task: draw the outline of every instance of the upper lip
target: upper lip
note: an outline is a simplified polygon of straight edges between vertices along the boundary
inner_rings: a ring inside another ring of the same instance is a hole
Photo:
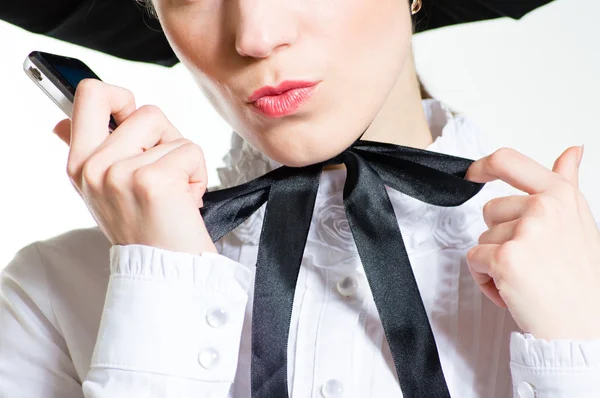
[[[298,81],[284,81],[275,87],[271,86],[265,86],[255,91],[249,98],[249,102],[254,102],[263,97],[268,96],[273,96],[282,94],[290,90],[302,88],[310,87],[316,84],[318,82]]]

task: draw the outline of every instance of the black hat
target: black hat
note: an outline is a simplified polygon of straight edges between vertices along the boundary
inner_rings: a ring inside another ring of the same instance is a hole
[[[69,42],[125,59],[171,66],[178,62],[163,33],[157,20],[151,17],[145,7],[133,0],[29,0],[25,1],[3,0],[0,4],[0,19],[20,27],[29,31]],[[554,0],[422,0],[421,10],[413,16],[416,32],[421,32],[446,26],[503,17],[519,19],[527,13]]]
[[[503,17],[509,17],[515,19],[519,19],[531,11],[553,1],[554,0],[422,0],[422,6],[420,11],[412,17],[415,24],[415,32],[421,32],[446,26],[492,19]]]

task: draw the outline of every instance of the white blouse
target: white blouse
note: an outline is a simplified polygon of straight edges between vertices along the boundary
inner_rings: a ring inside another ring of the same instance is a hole
[[[140,245],[112,246],[98,227],[72,231],[23,247],[0,275],[0,397],[94,398],[107,397],[250,397],[250,346],[254,267],[264,207],[217,244],[220,254],[191,255]],[[600,397],[600,341],[542,340],[520,333],[509,312],[484,297],[470,275],[464,256],[486,229],[482,216],[482,207],[490,198],[522,193],[499,181],[487,184],[479,194],[461,206],[450,208],[430,206],[387,187],[435,337],[443,370],[452,397],[461,398],[569,398]],[[288,346],[288,387],[291,398],[320,397],[331,398],[402,397],[389,349],[344,213],[341,197],[346,169],[324,171],[294,299]],[[475,159],[492,152],[473,123],[461,116],[454,116],[439,100],[422,101],[434,138],[429,150]],[[242,183],[278,166],[233,134],[231,149],[219,174],[224,187]]]

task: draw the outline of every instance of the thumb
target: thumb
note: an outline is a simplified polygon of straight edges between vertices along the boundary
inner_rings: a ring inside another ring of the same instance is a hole
[[[69,119],[64,119],[59,122],[53,129],[53,133],[57,135],[60,139],[68,145],[70,146],[71,128],[71,120]]]
[[[569,181],[576,187],[578,187],[578,177],[579,167],[583,153],[583,146],[573,146],[564,151],[557,159],[554,163],[552,171],[560,175]]]

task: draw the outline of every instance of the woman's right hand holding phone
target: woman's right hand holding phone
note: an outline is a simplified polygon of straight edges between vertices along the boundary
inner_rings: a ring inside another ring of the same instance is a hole
[[[207,173],[203,152],[200,147],[182,136],[157,107],[143,106],[137,109],[132,92],[91,78],[80,81],[77,88],[73,108],[72,121],[65,119],[54,128],[54,132],[70,146],[67,164],[67,174],[101,229],[113,245],[141,244],[173,251],[197,254],[217,251],[207,231],[199,210],[207,185]],[[119,126],[109,135],[108,126],[111,113]]]

